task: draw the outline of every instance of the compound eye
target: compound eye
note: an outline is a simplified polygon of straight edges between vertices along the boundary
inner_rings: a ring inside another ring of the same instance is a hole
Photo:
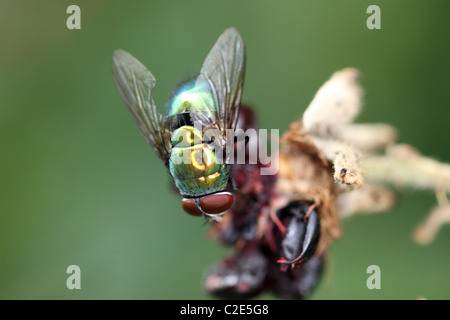
[[[195,200],[189,199],[183,199],[182,202],[182,206],[185,212],[186,212],[191,215],[196,216],[201,216],[202,214],[202,212],[198,207],[194,201]]]
[[[203,197],[200,201],[200,206],[202,210],[206,213],[211,214],[217,214],[222,213],[228,210],[232,205],[234,201],[232,193],[226,192],[222,192]]]

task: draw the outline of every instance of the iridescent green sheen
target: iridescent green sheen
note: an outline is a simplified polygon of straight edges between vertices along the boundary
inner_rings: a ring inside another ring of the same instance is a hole
[[[220,166],[219,170],[215,174],[207,176],[204,175],[200,177],[191,179],[184,179],[181,177],[172,176],[175,184],[181,195],[191,197],[198,197],[206,194],[210,194],[216,192],[221,191],[227,188],[229,183],[230,177],[230,166],[225,164]]]
[[[174,131],[172,134],[171,143],[173,147],[190,147],[196,144],[201,144],[203,139],[202,132],[198,129],[194,127],[190,126],[182,126]]]
[[[176,94],[172,99],[168,107],[167,112],[167,116],[172,116],[180,113],[191,112],[195,113],[198,112],[202,112],[206,117],[211,117],[216,110],[214,98],[209,87],[206,83],[197,83],[193,84],[189,82],[179,90]]]
[[[219,162],[212,146],[203,142],[203,133],[199,129],[189,125],[183,125],[173,131],[171,140],[172,148],[170,152],[169,163],[169,170],[176,186],[182,195],[186,196],[195,197],[223,190],[227,187],[230,179],[230,167]],[[168,105],[167,114],[168,118],[181,114],[188,113],[200,115],[204,119],[210,119],[214,117],[216,110],[215,100],[208,84],[204,82],[191,81],[187,83],[179,89]]]
[[[206,144],[199,144],[192,147],[186,147],[180,148],[176,147],[171,149],[170,159],[169,163],[171,172],[175,178],[185,180],[210,175],[219,171],[221,165],[217,159],[211,147]]]
[[[222,190],[227,187],[229,176],[229,166],[219,163],[212,147],[204,142],[193,146],[181,147],[172,147],[169,163],[169,169],[175,183],[181,194],[189,196],[196,196]],[[188,132],[186,128],[185,126],[184,132]]]

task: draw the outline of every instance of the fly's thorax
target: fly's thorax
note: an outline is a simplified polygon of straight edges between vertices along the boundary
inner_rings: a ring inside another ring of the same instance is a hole
[[[171,101],[171,103],[169,104],[167,116],[169,116],[187,112],[192,113],[199,112],[208,113],[207,116],[212,117],[214,112],[216,111],[216,108],[213,95],[209,92],[201,89],[197,87],[192,88],[192,89],[179,92]]]
[[[216,115],[217,108],[214,94],[213,94],[210,86],[208,83],[195,79],[186,82],[179,86],[174,92],[168,102],[165,115],[166,125],[169,131],[173,132],[177,129],[183,126],[194,126],[196,122],[201,125],[207,125],[217,120]]]
[[[196,79],[185,82],[176,88],[168,102],[166,110],[166,116],[168,117],[183,113],[194,113],[198,112],[207,113],[204,115],[211,117],[217,109],[213,93],[209,84],[205,82]]]

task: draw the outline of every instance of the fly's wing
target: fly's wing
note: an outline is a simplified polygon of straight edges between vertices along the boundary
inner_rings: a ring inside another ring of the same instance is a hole
[[[238,31],[234,28],[229,28],[220,36],[205,60],[199,76],[197,80],[198,84],[208,83],[215,100],[216,106],[216,118],[223,136],[226,137],[226,130],[235,128],[238,116],[242,93],[245,69],[245,51],[243,39]]]
[[[167,143],[164,137],[165,133],[162,115],[157,112],[153,99],[152,93],[156,80],[152,74],[146,67],[130,54],[122,50],[118,50],[113,53],[112,66],[114,79],[120,94],[134,118],[134,119],[145,139],[150,144],[161,160],[166,164],[169,156]]]

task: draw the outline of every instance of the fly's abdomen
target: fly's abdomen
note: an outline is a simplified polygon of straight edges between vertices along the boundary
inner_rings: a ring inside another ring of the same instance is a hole
[[[229,180],[229,166],[221,162],[217,156],[213,147],[209,144],[203,142],[201,131],[191,126],[182,126],[174,131],[172,135],[172,147],[170,155],[169,166],[170,172],[178,189],[182,195],[196,197],[205,194],[216,192],[226,188]]]

